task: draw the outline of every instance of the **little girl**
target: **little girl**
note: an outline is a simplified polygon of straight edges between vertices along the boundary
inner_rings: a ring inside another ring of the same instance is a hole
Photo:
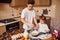
[[[42,15],[43,16],[38,17],[40,18],[40,21],[38,25],[39,25],[39,27],[38,31],[41,32],[46,33],[50,31],[47,24],[45,23],[46,21],[46,17]]]

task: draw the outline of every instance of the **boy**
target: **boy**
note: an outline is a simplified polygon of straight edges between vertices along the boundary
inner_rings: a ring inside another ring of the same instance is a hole
[[[34,28],[33,20],[35,24],[37,27],[37,22],[35,18],[35,12],[33,8],[35,1],[33,0],[28,0],[27,5],[28,6],[24,9],[23,10],[21,16],[21,21],[23,22],[23,26],[24,30],[29,30]]]
[[[39,28],[39,32],[46,33],[50,31],[47,24],[45,23],[46,19],[46,17],[42,15],[41,17],[40,15],[40,19]]]

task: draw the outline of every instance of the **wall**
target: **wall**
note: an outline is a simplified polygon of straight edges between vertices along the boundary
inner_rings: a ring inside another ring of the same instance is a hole
[[[56,8],[55,19],[53,20],[54,22],[54,28],[58,30],[59,28],[60,30],[60,0],[57,0],[56,3]]]
[[[3,19],[11,18],[19,16],[19,14],[17,10],[8,6],[10,5],[5,3],[6,4],[2,3],[0,3],[0,20]],[[12,16],[13,13],[14,16]]]

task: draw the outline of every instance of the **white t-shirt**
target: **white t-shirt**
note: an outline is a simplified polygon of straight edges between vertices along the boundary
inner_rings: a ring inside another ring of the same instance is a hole
[[[46,30],[49,30],[48,25],[46,24],[39,23],[39,30],[37,31],[46,33]]]
[[[25,21],[28,23],[32,24],[33,23],[33,19],[35,16],[35,11],[33,10],[29,10],[28,8],[24,8],[26,9],[23,9],[21,16],[21,18],[25,18]],[[30,30],[31,28],[25,24],[24,23],[23,28],[26,30]]]

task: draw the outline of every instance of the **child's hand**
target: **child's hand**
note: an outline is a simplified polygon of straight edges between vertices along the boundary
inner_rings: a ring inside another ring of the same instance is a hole
[[[46,32],[49,32],[51,30],[46,30]]]

